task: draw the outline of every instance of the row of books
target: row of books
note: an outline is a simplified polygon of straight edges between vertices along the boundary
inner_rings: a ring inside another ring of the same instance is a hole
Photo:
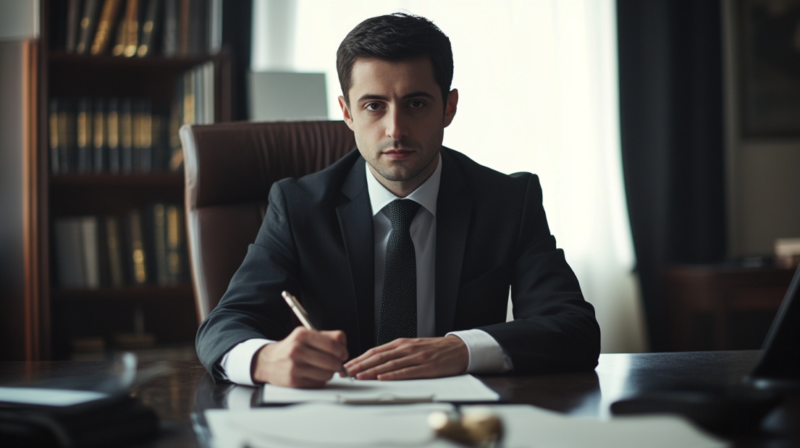
[[[54,228],[58,286],[64,288],[77,288],[96,289],[102,287],[120,287],[153,284],[164,286],[188,282],[187,251],[183,209],[182,205],[157,203],[144,210],[135,209],[124,215],[65,217],[55,219]]]
[[[90,55],[111,55],[125,57],[144,57],[156,54],[167,56],[190,56],[215,53],[220,50],[222,38],[222,0],[66,0],[52,2],[54,9],[52,19],[56,48],[71,53]]]
[[[111,98],[52,98],[49,107],[49,143],[51,172],[55,174],[76,173],[110,173],[115,174],[143,173],[181,169],[182,153],[178,130],[184,124],[209,124],[214,122],[214,66],[212,61],[201,65],[179,77],[169,113],[154,111],[151,99]]]

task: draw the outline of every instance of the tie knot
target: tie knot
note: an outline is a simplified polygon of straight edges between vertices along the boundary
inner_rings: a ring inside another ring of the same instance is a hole
[[[420,206],[420,204],[412,200],[402,200],[398,199],[390,203],[386,208],[386,212],[391,222],[393,229],[409,229],[410,225]]]

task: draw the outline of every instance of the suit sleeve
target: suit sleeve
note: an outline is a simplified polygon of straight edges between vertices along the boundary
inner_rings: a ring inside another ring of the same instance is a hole
[[[600,350],[600,332],[592,305],[584,300],[577,278],[566,261],[563,250],[556,248],[555,239],[550,233],[542,203],[542,191],[536,176],[524,174],[528,178],[519,233],[516,238],[518,248],[514,258],[511,288],[514,316],[514,321],[486,326],[480,328],[495,338],[511,358],[515,374],[524,374],[581,370],[589,370],[596,367]]]
[[[279,341],[288,335],[291,320],[290,311],[281,298],[281,290],[298,291],[298,258],[287,213],[287,208],[281,185],[284,182],[276,182],[271,188],[267,213],[254,243],[249,246],[244,261],[233,277],[226,292],[217,306],[200,326],[196,338],[196,347],[199,359],[217,382],[224,378],[220,365],[221,358],[237,344],[246,340],[263,338]]]

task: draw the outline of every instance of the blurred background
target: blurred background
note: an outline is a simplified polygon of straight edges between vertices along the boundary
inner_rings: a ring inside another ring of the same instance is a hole
[[[800,111],[800,1],[788,0],[456,0],[253,0],[0,0],[0,243],[0,359],[100,359],[119,349],[134,350],[146,359],[192,359],[197,320],[186,247],[180,126],[243,120],[342,119],[334,53],[346,33],[365,18],[399,11],[426,16],[451,38],[455,68],[453,84],[460,96],[457,116],[445,133],[444,144],[500,172],[530,171],[540,176],[550,228],[598,315],[604,352],[758,349],[793,274],[800,251]]]

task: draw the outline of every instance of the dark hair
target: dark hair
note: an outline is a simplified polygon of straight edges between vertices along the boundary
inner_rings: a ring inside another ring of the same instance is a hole
[[[434,24],[426,18],[402,13],[374,17],[364,20],[347,35],[340,45],[337,52],[337,69],[340,83],[345,100],[349,104],[349,90],[352,85],[352,68],[357,58],[374,58],[392,61],[396,61],[424,56],[430,57],[433,69],[434,78],[441,91],[445,105],[453,75],[453,57],[449,38]]]

